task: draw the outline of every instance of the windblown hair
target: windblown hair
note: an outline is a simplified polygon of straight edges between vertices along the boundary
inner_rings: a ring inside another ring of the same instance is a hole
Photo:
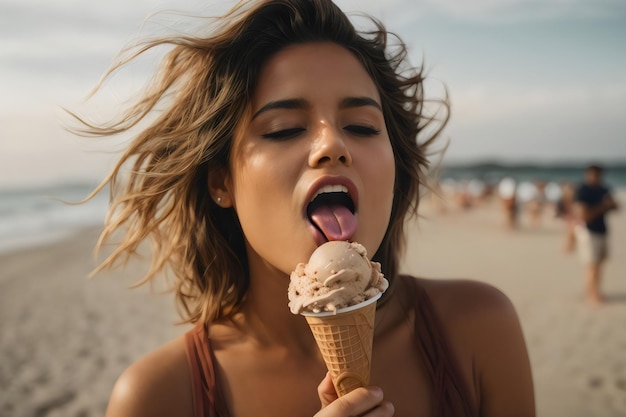
[[[391,219],[381,245],[372,258],[382,264],[383,272],[392,284],[405,243],[404,224],[407,215],[416,215],[421,185],[425,184],[426,149],[447,122],[448,111],[440,121],[424,114],[423,70],[408,66],[406,46],[399,39],[395,45],[388,44],[389,34],[380,22],[372,18],[372,31],[358,32],[345,14],[329,0],[260,0],[241,2],[219,20],[220,25],[208,36],[175,35],[146,40],[106,73],[105,77],[152,48],[165,45],[170,47],[148,85],[134,103],[107,124],[94,124],[73,113],[82,126],[74,131],[86,136],[111,136],[126,132],[143,122],[149,125],[134,136],[132,142],[109,175],[91,195],[98,193],[108,184],[111,188],[111,203],[105,226],[98,243],[98,248],[121,231],[121,240],[114,251],[93,272],[128,261],[145,239],[153,243],[151,267],[138,285],[148,282],[164,271],[173,274],[172,284],[183,321],[207,323],[231,317],[244,301],[249,283],[247,260],[243,234],[234,208],[224,209],[215,204],[209,195],[207,178],[213,170],[228,169],[232,142],[245,116],[263,64],[274,54],[288,45],[309,42],[334,42],[352,52],[361,62],[377,86],[395,158],[396,178]],[[448,110],[447,98],[439,102]],[[158,107],[158,116],[148,121]]]

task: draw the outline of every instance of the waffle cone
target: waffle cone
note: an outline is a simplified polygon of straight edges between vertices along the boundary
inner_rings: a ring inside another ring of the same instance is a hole
[[[309,315],[305,316],[332,378],[337,394],[342,396],[355,389],[369,384],[372,352],[374,323],[376,307],[377,302],[372,302],[360,308],[344,312],[339,312],[335,315],[313,316]]]

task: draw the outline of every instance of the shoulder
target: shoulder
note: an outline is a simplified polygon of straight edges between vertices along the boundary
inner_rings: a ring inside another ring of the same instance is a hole
[[[517,313],[512,302],[501,290],[487,283],[470,280],[428,280],[420,279],[420,283],[428,295],[439,318],[442,325],[453,340],[452,342],[462,343],[472,350],[472,355],[478,362],[483,356],[487,361],[495,349],[505,340],[513,340],[525,350],[525,344],[521,336],[522,332]]]
[[[509,298],[499,289],[489,284],[475,280],[449,279],[432,279],[414,278],[426,293],[441,324],[448,334],[464,345],[473,348],[478,355],[486,350],[488,344],[498,337],[514,332],[521,332],[518,316],[513,304]]]
[[[428,295],[440,316],[447,319],[455,319],[478,317],[490,318],[493,313],[514,313],[514,309],[510,300],[502,291],[491,285],[480,281],[456,279],[430,279],[416,278]]]
[[[191,416],[193,411],[191,380],[187,359],[184,335],[166,344],[142,358],[126,369],[118,379],[113,389],[109,403],[106,416],[111,417],[120,417],[131,416],[136,417],[183,416]]]
[[[534,394],[530,363],[521,325],[513,304],[503,292],[490,284],[469,280],[418,280],[428,295],[439,318],[453,351],[460,361],[464,363],[466,369],[470,368],[481,408],[481,414],[487,416],[534,415]]]

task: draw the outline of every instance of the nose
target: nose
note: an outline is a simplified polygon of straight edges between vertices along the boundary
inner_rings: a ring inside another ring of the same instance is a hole
[[[337,164],[343,164],[349,167],[352,163],[352,158],[347,145],[340,132],[326,125],[320,132],[314,142],[309,157],[309,167],[316,168],[325,165],[329,165],[333,166]]]

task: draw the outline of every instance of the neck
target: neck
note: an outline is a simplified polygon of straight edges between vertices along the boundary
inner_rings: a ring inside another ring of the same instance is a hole
[[[304,352],[316,352],[315,343],[305,318],[299,315],[294,314],[289,310],[287,292],[289,281],[289,276],[266,264],[261,265],[257,262],[250,262],[250,284],[246,298],[239,313],[235,317],[234,322],[241,331],[261,346],[267,346],[280,344],[293,349],[299,349]]]

